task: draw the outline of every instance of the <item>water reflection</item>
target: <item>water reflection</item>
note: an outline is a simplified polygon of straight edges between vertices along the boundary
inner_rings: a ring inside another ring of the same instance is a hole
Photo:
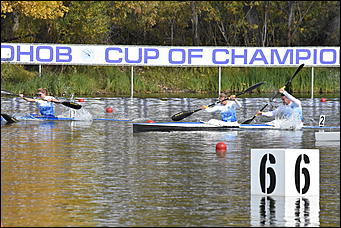
[[[328,148],[332,148],[330,149],[336,148],[340,148],[340,141],[316,141],[315,144],[315,146],[319,148],[319,147]]]
[[[99,121],[77,121],[41,122],[27,121],[1,127],[1,217],[5,226],[251,226],[281,226],[285,224],[289,226],[338,226],[340,222],[339,186],[340,182],[340,146],[322,145],[315,141],[314,130],[291,131],[265,130],[247,130],[219,132],[149,132],[142,134],[133,134],[131,122]],[[250,152],[251,148],[279,148],[320,149],[320,199],[299,199],[255,198],[250,195]],[[196,109],[202,105],[214,103],[216,99],[180,98],[159,99],[153,98],[110,98],[102,99],[88,98],[80,104],[96,118],[133,119],[134,122],[151,119],[155,121],[171,121],[170,117],[179,111]],[[316,99],[302,99],[305,120],[310,120],[309,125],[318,125],[319,115],[326,114],[325,126],[336,126],[340,124],[340,110],[339,99],[331,99],[322,104]],[[1,109],[3,113],[18,114],[38,113],[34,104],[11,98],[1,98]],[[265,98],[246,98],[241,100],[244,106],[236,113],[240,119],[248,119],[269,100]],[[211,113],[197,112],[183,121],[209,120],[220,116]],[[216,154],[215,146],[219,142],[224,142],[227,147],[226,153],[221,157]],[[64,106],[56,104],[56,114],[62,114],[69,110]],[[105,108],[109,106],[113,107],[114,113],[106,113]],[[268,119],[256,118],[255,122],[268,121]]]
[[[319,196],[301,197],[269,196],[265,196],[251,195],[251,203],[250,201],[251,209],[251,226],[273,226],[296,227],[306,226],[311,227],[315,227],[320,225],[319,218],[320,207],[319,206]]]

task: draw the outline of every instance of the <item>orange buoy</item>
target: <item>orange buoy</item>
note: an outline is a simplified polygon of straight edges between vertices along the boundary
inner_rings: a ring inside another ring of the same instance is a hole
[[[326,98],[321,98],[320,101],[322,102],[326,102]]]
[[[84,102],[84,99],[83,98],[79,98],[78,101],[79,102]]]
[[[107,113],[112,113],[113,112],[113,108],[111,107],[107,107],[106,110]]]
[[[156,123],[152,120],[147,120],[146,123]]]

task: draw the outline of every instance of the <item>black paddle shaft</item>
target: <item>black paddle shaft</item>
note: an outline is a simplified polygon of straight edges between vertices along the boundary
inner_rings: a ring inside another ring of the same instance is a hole
[[[304,64],[301,64],[297,69],[293,75],[286,83],[284,87],[284,88],[288,88],[291,84],[291,83],[294,78],[298,73],[304,66]],[[270,102],[272,102],[279,93],[278,90],[272,98],[271,98]]]
[[[175,114],[170,118],[174,121],[178,121],[183,119],[193,114],[194,113],[199,111],[203,109],[200,109],[202,108],[191,111],[186,111],[180,112],[176,114]],[[251,91],[265,83],[266,82],[260,82],[256,84],[243,91],[236,94],[236,97]],[[218,101],[212,104],[208,105],[208,107],[211,107],[226,100],[231,100],[228,98],[225,99],[220,101]]]
[[[254,115],[251,119],[245,120],[247,121],[242,122],[242,124],[249,124],[250,123],[255,119],[256,115]],[[269,105],[267,104],[265,104],[259,111],[261,112],[262,111]]]
[[[251,91],[265,83],[266,82],[260,82],[256,84],[243,91],[236,94],[235,96],[237,97],[242,95],[248,92],[252,92]],[[226,99],[216,102],[216,103],[220,103],[226,100],[230,100],[230,98],[226,98]]]
[[[52,102],[60,104],[64,104],[62,105],[75,109],[81,109],[82,107],[81,105],[73,102],[67,101],[50,101]],[[3,94],[13,96],[18,96],[18,94],[15,94],[11,92],[3,90],[1,90],[1,94]]]
[[[243,91],[236,94],[235,96],[237,97],[242,95],[248,92],[250,92],[261,85],[265,83],[266,82],[260,82],[250,87]],[[226,98],[226,99],[221,100],[207,106],[210,107],[211,107],[222,102],[227,100],[231,100],[230,98]],[[193,112],[199,111],[202,109],[198,109]]]

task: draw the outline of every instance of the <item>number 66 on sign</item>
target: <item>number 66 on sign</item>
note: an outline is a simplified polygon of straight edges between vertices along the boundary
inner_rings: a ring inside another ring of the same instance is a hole
[[[319,149],[251,149],[251,194],[257,195],[278,196],[315,196],[319,195]]]

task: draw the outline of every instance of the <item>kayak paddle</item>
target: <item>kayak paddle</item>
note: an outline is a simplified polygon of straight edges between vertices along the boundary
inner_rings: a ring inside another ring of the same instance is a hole
[[[194,113],[199,111],[203,109],[200,109],[202,108],[191,111],[183,111],[173,115],[171,118],[174,121],[178,121],[183,119],[193,114]],[[236,97],[251,91],[255,89],[265,83],[266,82],[260,82],[256,84],[241,92],[236,94]],[[211,107],[226,100],[229,100],[229,98],[226,98],[226,99],[219,101],[216,102],[212,104],[208,105],[208,107]]]
[[[81,109],[82,107],[82,106],[76,103],[68,101],[58,101],[60,102],[54,101],[50,101],[52,102],[60,104],[64,104],[62,105],[75,109]],[[1,94],[3,94],[11,96],[18,96],[18,94],[15,94],[8,91],[2,90],[1,89]]]
[[[11,123],[18,122],[17,119],[16,119],[13,117],[7,114],[5,114],[1,113],[1,116],[6,120],[8,124]]]
[[[286,88],[290,87],[291,83],[291,82],[293,79],[304,66],[304,64],[301,64],[297,69],[293,75],[287,82],[284,87],[285,88]],[[241,123],[244,124],[249,124],[255,119],[256,115],[256,113],[253,117]],[[277,91],[273,97],[269,99],[271,103],[279,93],[278,90]],[[266,104],[259,110],[260,112],[264,110],[267,107],[268,103]]]

